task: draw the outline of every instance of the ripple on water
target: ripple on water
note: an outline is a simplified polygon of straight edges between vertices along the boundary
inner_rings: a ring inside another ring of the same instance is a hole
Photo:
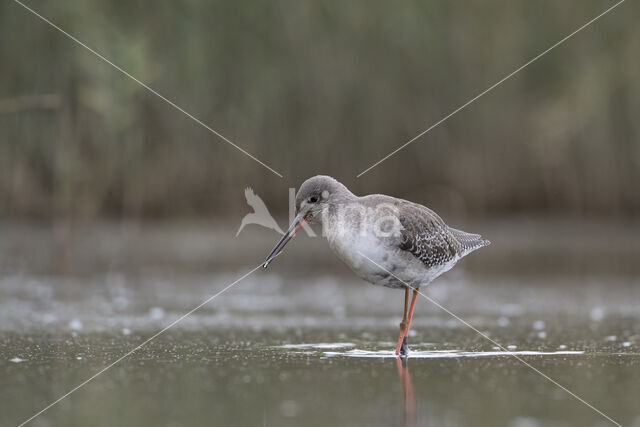
[[[585,351],[558,351],[552,352],[530,351],[485,351],[475,352],[455,350],[443,350],[421,351],[417,350],[409,353],[410,358],[432,358],[436,359],[443,358],[470,358],[485,357],[508,356],[545,356],[568,355],[582,355]],[[324,356],[329,357],[335,357],[340,356],[344,357],[367,358],[396,358],[394,350],[382,350],[374,351],[354,349],[343,352],[333,352],[329,351],[323,352]]]
[[[289,349],[333,349],[349,347],[354,347],[356,344],[349,342],[342,343],[313,343],[291,344],[287,344],[279,346],[278,348]]]

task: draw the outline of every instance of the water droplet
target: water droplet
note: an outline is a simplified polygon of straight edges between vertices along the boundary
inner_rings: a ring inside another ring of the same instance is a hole
[[[73,330],[80,330],[84,327],[80,319],[74,318],[69,323],[69,328]]]
[[[165,312],[163,308],[161,307],[152,307],[149,311],[149,315],[151,319],[156,320],[160,320],[165,317]]]
[[[533,328],[536,330],[542,330],[544,329],[546,325],[544,321],[542,320],[536,320],[533,324]]]

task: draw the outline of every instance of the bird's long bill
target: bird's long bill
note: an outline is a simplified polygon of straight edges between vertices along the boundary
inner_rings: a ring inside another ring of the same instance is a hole
[[[307,221],[306,217],[308,212],[300,212],[296,217],[292,223],[287,231],[279,241],[266,258],[263,264],[263,268],[267,268],[271,261],[281,253],[285,245],[292,239],[295,234]]]

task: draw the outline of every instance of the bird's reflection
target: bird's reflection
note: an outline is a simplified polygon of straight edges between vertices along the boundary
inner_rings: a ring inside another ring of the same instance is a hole
[[[404,423],[405,427],[414,427],[418,425],[416,406],[414,391],[408,367],[408,362],[406,357],[397,357],[396,359],[398,374],[403,392],[403,407]]]

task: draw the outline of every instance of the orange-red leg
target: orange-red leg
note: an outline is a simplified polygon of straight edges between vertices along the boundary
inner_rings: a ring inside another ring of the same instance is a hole
[[[405,290],[404,309],[403,316],[402,320],[400,324],[400,331],[397,346],[395,352],[396,356],[399,355],[402,344],[405,337],[405,332],[408,331],[409,320],[408,317],[409,292],[409,287],[406,287]]]
[[[400,334],[395,353],[397,357],[400,353],[400,351],[403,343],[408,335],[411,322],[413,314],[418,293],[418,289],[413,289],[412,297],[409,309],[407,310],[409,290],[409,287],[405,287],[405,301],[403,319],[400,325]]]
[[[413,315],[415,306],[415,303],[418,295],[418,291],[419,290],[415,289],[413,291],[412,298],[409,310],[407,327],[406,331],[405,336],[408,336],[408,334]]]

